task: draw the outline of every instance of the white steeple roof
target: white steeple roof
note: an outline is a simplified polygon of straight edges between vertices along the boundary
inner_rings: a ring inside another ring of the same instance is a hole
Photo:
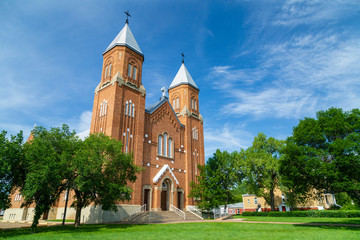
[[[169,89],[173,88],[179,85],[186,84],[190,85],[195,88],[198,89],[198,88],[190,74],[186,68],[183,62],[180,68],[170,86]]]
[[[135,51],[141,55],[143,55],[143,54],[131,31],[127,22],[120,32],[116,37],[111,43],[105,51],[106,52],[114,47],[118,45],[122,46],[126,46]]]

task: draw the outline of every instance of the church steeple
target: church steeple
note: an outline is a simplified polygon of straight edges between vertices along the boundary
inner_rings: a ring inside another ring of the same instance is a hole
[[[175,112],[178,116],[182,116],[194,114],[193,116],[200,117],[198,102],[199,104],[198,99],[199,89],[185,66],[184,59],[184,55],[182,52],[182,62],[181,66],[172,82],[169,87],[169,100]],[[180,121],[185,125],[184,119],[180,118]]]
[[[131,49],[136,52],[142,56],[143,56],[143,54],[140,48],[131,31],[127,20],[124,27],[123,28],[116,37],[107,48],[104,53],[104,54],[116,46],[125,46]]]
[[[186,67],[185,66],[184,61],[183,59],[182,64],[175,77],[170,85],[169,90],[177,86],[185,84],[185,85],[189,85],[193,87],[198,90],[199,90],[195,82],[188,71]]]

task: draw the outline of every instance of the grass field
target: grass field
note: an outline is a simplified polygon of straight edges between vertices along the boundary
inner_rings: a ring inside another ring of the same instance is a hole
[[[247,216],[234,216],[234,218],[240,218],[244,220],[245,221],[249,221],[270,222],[286,222],[307,223],[323,223],[342,224],[359,224],[360,226],[360,218],[321,218],[301,217],[267,217]]]
[[[88,225],[82,226],[76,229],[72,226],[56,227],[46,227],[40,228],[37,234],[31,234],[29,229],[18,229],[1,231],[0,238],[11,239],[40,239],[88,239],[95,240],[99,239],[103,240],[112,239],[179,239],[183,240],[192,239],[220,239],[224,240],[229,239],[288,239],[359,239],[360,233],[360,228],[348,227],[324,226],[309,226],[295,225],[273,224],[232,223],[220,222],[207,222],[203,223],[158,224],[144,225]]]

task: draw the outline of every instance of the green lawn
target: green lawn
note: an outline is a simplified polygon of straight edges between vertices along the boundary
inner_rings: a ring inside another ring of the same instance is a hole
[[[76,229],[72,226],[56,227],[43,227],[35,234],[30,234],[28,229],[7,230],[1,232],[0,238],[13,239],[35,239],[39,240],[46,239],[88,239],[95,240],[99,239],[103,240],[112,239],[179,239],[183,240],[192,239],[247,239],[307,239],[359,239],[360,233],[360,228],[325,226],[310,226],[294,225],[272,224],[231,223],[221,222],[206,222],[204,223],[157,224],[145,225],[86,225]]]
[[[53,220],[45,220],[48,222],[63,222],[63,220],[61,219],[57,219]],[[75,220],[71,219],[66,219],[65,222],[73,222],[74,224]]]
[[[249,221],[270,222],[286,222],[307,223],[330,223],[337,224],[335,223],[344,224],[359,224],[360,226],[360,218],[322,218],[302,217],[266,217],[248,216],[244,216],[236,215],[238,216],[234,216],[234,218],[240,218],[244,220],[245,221]]]

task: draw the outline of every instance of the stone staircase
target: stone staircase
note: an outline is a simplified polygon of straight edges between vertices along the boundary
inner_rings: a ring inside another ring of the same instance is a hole
[[[124,221],[124,223],[140,224],[143,223],[163,223],[178,222],[195,221],[199,221],[203,220],[201,219],[192,213],[188,211],[185,211],[185,220],[174,212],[172,211],[149,211],[145,212],[141,212]]]

